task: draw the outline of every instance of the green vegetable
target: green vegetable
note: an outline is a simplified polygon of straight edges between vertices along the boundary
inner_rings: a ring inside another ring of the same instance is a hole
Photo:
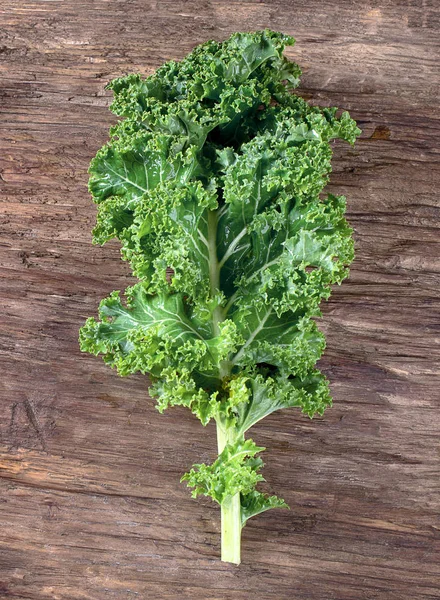
[[[113,112],[124,118],[111,130],[111,141],[100,150],[90,165],[90,191],[99,208],[93,241],[101,244],[116,236],[122,243],[122,258],[128,261],[140,282],[127,290],[123,301],[116,291],[100,303],[99,320],[90,317],[80,331],[81,350],[98,354],[121,374],[149,373],[160,412],[173,405],[187,406],[205,426],[212,418],[217,425],[218,457],[211,465],[197,464],[183,478],[193,489],[192,496],[207,495],[220,504],[222,523],[222,560],[239,564],[241,529],[249,518],[270,508],[287,507],[283,500],[256,490],[263,462],[258,455],[263,449],[244,435],[253,425],[275,410],[297,406],[307,415],[322,414],[331,403],[327,380],[314,366],[326,343],[313,318],[320,317],[319,303],[330,296],[330,284],[341,283],[353,258],[352,231],[344,218],[345,197],[321,194],[331,170],[330,139],[339,138],[353,144],[360,131],[346,112],[337,118],[335,108],[312,107],[291,91],[299,82],[300,68],[282,55],[284,47],[295,43],[291,37],[267,30],[251,34],[239,32],[223,43],[208,42],[198,47],[181,62],[168,62],[146,79],[136,74],[114,80],[109,86],[114,92]]]

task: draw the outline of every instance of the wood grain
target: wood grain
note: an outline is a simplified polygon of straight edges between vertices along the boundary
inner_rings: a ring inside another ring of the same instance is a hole
[[[0,279],[2,303],[0,339],[1,380],[0,421],[0,598],[39,600],[169,599],[176,600],[430,600],[439,599],[439,296],[440,267],[438,138],[438,66],[439,12],[435,0],[243,1],[76,0],[56,1],[3,0],[0,15],[0,188],[1,194]],[[76,334],[85,317],[95,313],[99,298],[132,282],[115,243],[102,248],[91,246],[90,231],[96,214],[86,188],[88,162],[107,137],[112,118],[104,83],[131,70],[149,74],[167,59],[181,59],[193,46],[210,38],[224,39],[232,32],[268,27],[295,35],[298,44],[287,53],[305,69],[300,92],[313,103],[346,107],[364,131],[355,149],[336,143],[331,190],[348,195],[350,221],[356,231],[357,255],[349,280],[334,292],[320,325],[328,336],[328,348],[321,365],[333,383],[334,407],[322,418],[311,421],[292,410],[271,415],[255,428],[255,442],[266,446],[265,489],[283,496],[293,510],[273,511],[250,521],[243,533],[243,563],[239,568],[219,562],[219,510],[208,500],[193,501],[178,478],[195,461],[210,460],[215,453],[214,429],[204,428],[182,408],[160,416],[146,394],[147,380],[140,376],[121,379],[98,359],[79,353]]]

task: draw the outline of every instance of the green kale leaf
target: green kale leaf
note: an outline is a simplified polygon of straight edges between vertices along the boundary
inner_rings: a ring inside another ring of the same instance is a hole
[[[338,117],[336,109],[311,106],[292,92],[299,82],[300,68],[282,55],[285,47],[294,43],[292,37],[267,30],[254,33],[236,33],[224,42],[206,42],[180,62],[169,61],[146,79],[135,73],[109,83],[115,97],[111,109],[122,118],[111,130],[111,138],[91,162],[89,189],[99,209],[92,239],[100,245],[113,238],[120,239],[122,256],[140,282],[127,290],[124,301],[116,291],[100,303],[98,320],[90,317],[80,331],[81,350],[99,355],[123,376],[138,372],[148,374],[159,412],[176,405],[186,406],[205,425],[214,420],[217,428],[218,456],[210,465],[197,464],[181,479],[194,488],[192,496],[207,495],[220,504],[222,513],[222,560],[239,563],[241,529],[249,518],[268,509],[286,507],[284,500],[259,492],[255,486],[262,481],[260,452],[264,450],[244,435],[252,426],[274,411],[297,406],[308,416],[321,415],[331,403],[327,380],[314,366],[325,348],[325,340],[317,325],[321,302],[329,297],[332,285],[343,282],[354,255],[352,231],[344,216],[346,207],[345,197],[322,193],[331,173],[331,140],[338,138],[353,144],[360,131],[346,111]]]

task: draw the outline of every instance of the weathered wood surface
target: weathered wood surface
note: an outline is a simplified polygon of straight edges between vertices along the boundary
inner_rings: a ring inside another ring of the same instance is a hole
[[[439,598],[439,432],[438,393],[440,252],[437,149],[440,130],[437,118],[439,14],[433,0],[395,1],[216,1],[68,0],[63,2],[3,0],[0,15],[1,141],[1,396],[0,597],[39,600],[163,599],[220,600],[415,600]],[[310,101],[348,108],[364,130],[356,149],[337,144],[331,190],[348,195],[350,220],[356,231],[357,253],[350,280],[337,290],[325,308],[321,325],[328,335],[328,349],[321,365],[332,381],[335,405],[323,418],[311,421],[292,410],[272,415],[255,428],[255,441],[267,447],[266,488],[284,497],[293,511],[273,511],[251,520],[243,532],[243,564],[238,568],[219,562],[219,510],[208,500],[193,501],[178,478],[194,461],[209,460],[215,452],[213,428],[204,429],[183,408],[159,415],[147,397],[145,377],[120,378],[96,358],[79,353],[76,334],[85,317],[94,314],[100,298],[132,281],[115,245],[92,247],[89,234],[96,214],[86,188],[88,162],[105,140],[112,119],[105,82],[131,70],[150,73],[165,60],[182,58],[194,45],[210,38],[224,39],[233,31],[268,27],[294,34],[298,45],[288,53],[305,68],[301,91]]]

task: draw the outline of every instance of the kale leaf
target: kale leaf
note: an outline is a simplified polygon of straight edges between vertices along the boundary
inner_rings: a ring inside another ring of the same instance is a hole
[[[295,43],[292,37],[267,30],[254,33],[237,33],[223,43],[211,41],[201,45],[180,62],[169,61],[146,79],[135,73],[109,83],[114,93],[113,112],[124,118],[111,129],[111,138],[91,162],[89,189],[99,208],[93,241],[100,244],[116,237],[121,241],[122,258],[128,261],[140,282],[127,290],[124,302],[116,291],[100,303],[99,319],[89,318],[79,333],[81,350],[100,355],[122,375],[149,373],[160,412],[173,405],[187,406],[205,426],[212,419],[216,422],[219,457],[210,465],[198,464],[181,478],[194,488],[193,495],[206,494],[222,505],[222,560],[240,563],[240,534],[246,519],[268,509],[287,506],[282,499],[256,491],[263,460],[256,455],[264,450],[244,435],[255,423],[278,409],[297,406],[307,415],[321,414],[331,403],[327,380],[315,367],[326,345],[314,319],[320,316],[320,302],[329,297],[331,284],[343,282],[353,257],[352,231],[344,217],[345,197],[321,194],[331,173],[331,139],[339,138],[353,144],[360,131],[346,111],[338,118],[335,108],[312,107],[291,91],[299,84],[300,67],[283,56],[284,47]]]

